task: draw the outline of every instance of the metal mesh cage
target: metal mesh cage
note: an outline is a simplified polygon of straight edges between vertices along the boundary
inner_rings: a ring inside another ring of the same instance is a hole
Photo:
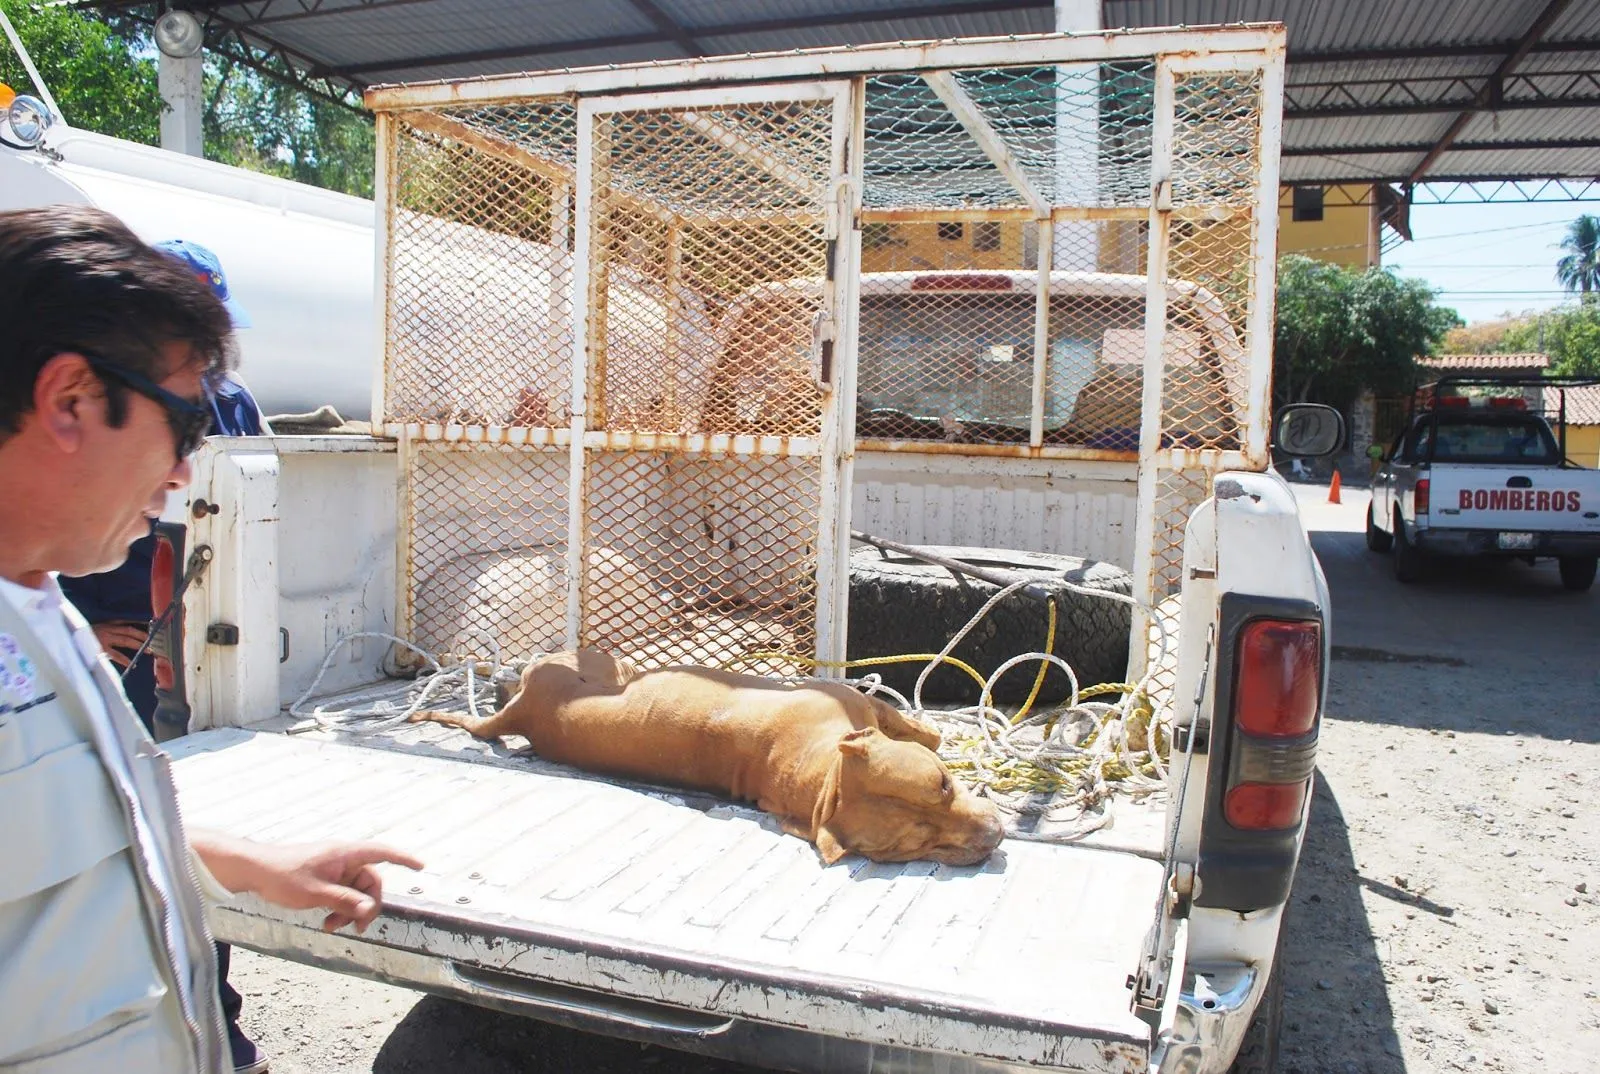
[[[588,428],[677,434],[754,433],[813,436],[820,432],[821,396],[809,377],[790,373],[810,354],[824,295],[826,206],[833,166],[833,107],[828,101],[607,113],[596,117],[591,349]],[[739,308],[719,332],[710,317],[733,303]]]
[[[490,426],[565,427],[570,420],[572,154],[575,148],[575,110],[571,102],[559,101],[485,110],[448,110],[403,114],[390,155],[390,224],[387,237],[384,421],[390,422],[440,422]]]
[[[583,642],[627,648],[644,662],[721,662],[759,650],[823,655],[841,611],[847,434],[859,450],[1123,461],[1142,465],[1137,595],[1155,603],[1177,591],[1185,520],[1221,468],[1264,462],[1263,391],[1257,268],[1262,253],[1268,56],[1213,52],[1095,58],[1089,39],[1019,46],[1001,67],[868,68],[836,81],[684,88],[585,83],[583,72],[535,83],[565,88],[481,106],[451,100],[384,113],[385,331],[381,421],[405,441],[407,605],[411,627],[427,647],[461,647],[488,633],[510,652]],[[1146,421],[1146,365],[1162,377]]]
[[[403,475],[409,539],[404,573],[410,632],[419,645],[433,652],[488,654],[497,646],[508,657],[561,648],[566,634],[569,457],[565,450],[423,441],[411,446]]]
[[[1138,61],[1119,64],[1081,64],[881,75],[867,80],[867,147],[864,204],[870,208],[922,209],[1027,206],[1027,200],[990,147],[1000,145],[1030,187],[1051,204],[1067,206],[1143,205],[1149,202],[1154,63]]]
[[[589,554],[583,569],[581,643],[630,651],[643,666],[682,663],[718,665],[761,650],[805,655],[813,651],[816,608],[815,554],[820,542],[817,515],[820,474],[817,459],[695,456],[674,452],[593,452],[587,460],[587,514],[583,522]],[[758,670],[778,666],[772,659],[746,665]]]

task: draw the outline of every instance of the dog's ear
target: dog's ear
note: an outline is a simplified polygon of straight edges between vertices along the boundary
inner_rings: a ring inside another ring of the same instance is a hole
[[[833,865],[849,852],[837,840],[829,829],[825,827],[817,830],[815,844],[822,859],[826,865]]]
[[[861,757],[865,757],[873,746],[874,740],[881,733],[876,727],[868,727],[847,732],[840,739],[838,745],[839,751],[843,754]]]
[[[869,706],[880,729],[890,738],[916,743],[936,751],[941,743],[941,731],[932,724],[900,710],[879,698],[867,697]]]

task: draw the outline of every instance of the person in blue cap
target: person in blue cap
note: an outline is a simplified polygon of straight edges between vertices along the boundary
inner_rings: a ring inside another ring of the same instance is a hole
[[[134,543],[124,564],[111,572],[74,578],[63,575],[58,579],[63,593],[91,625],[105,652],[123,670],[122,683],[131,705],[151,735],[159,741],[183,734],[186,728],[163,728],[159,734],[154,724],[157,705],[154,659],[148,652],[133,661],[146,640],[152,618],[151,577],[155,538],[149,535]],[[211,402],[212,416],[210,435],[241,436],[271,433],[268,425],[247,387],[231,371],[217,386]],[[249,315],[232,295],[217,256],[204,246],[181,239],[155,243],[154,247],[183,263],[222,301],[236,330],[251,327]],[[227,982],[231,948],[218,943],[217,956],[221,1001],[236,1074],[266,1074],[267,1062],[238,1026],[243,998]]]

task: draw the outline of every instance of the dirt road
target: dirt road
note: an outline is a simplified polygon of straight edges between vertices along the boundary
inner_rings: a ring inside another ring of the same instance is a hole
[[[1600,839],[1594,803],[1600,799],[1600,593],[1563,592],[1552,566],[1446,567],[1422,587],[1401,587],[1390,575],[1388,559],[1365,551],[1360,529],[1367,497],[1347,488],[1340,508],[1324,504],[1325,490],[1301,486],[1305,515],[1333,590],[1335,655],[1311,827],[1294,892],[1286,959],[1284,1074],[1422,1074],[1452,1070],[1568,1074],[1592,1070],[1600,1048]],[[458,1072],[462,1074],[655,1073],[753,1074],[754,1069],[588,1036],[240,952],[233,980],[246,997],[244,1025],[272,1056],[275,1074]]]

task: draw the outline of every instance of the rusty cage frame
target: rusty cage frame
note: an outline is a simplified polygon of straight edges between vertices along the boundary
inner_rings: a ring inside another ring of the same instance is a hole
[[[398,441],[401,466],[398,628],[441,651],[630,643],[643,663],[716,662],[755,651],[843,660],[853,462],[859,453],[893,452],[927,461],[958,455],[1137,463],[1134,595],[1153,606],[1179,589],[1185,522],[1221,470],[1266,468],[1285,35],[1277,26],[1067,34],[786,52],[373,88],[365,99],[377,116],[378,326],[383,352],[374,390],[374,429]],[[961,327],[946,347],[910,346],[930,322]],[[1142,665],[1149,623],[1136,616],[1132,661]],[[1006,314],[984,292],[1011,290]],[[924,289],[927,302],[877,297]],[[756,667],[793,670],[779,654]]]

